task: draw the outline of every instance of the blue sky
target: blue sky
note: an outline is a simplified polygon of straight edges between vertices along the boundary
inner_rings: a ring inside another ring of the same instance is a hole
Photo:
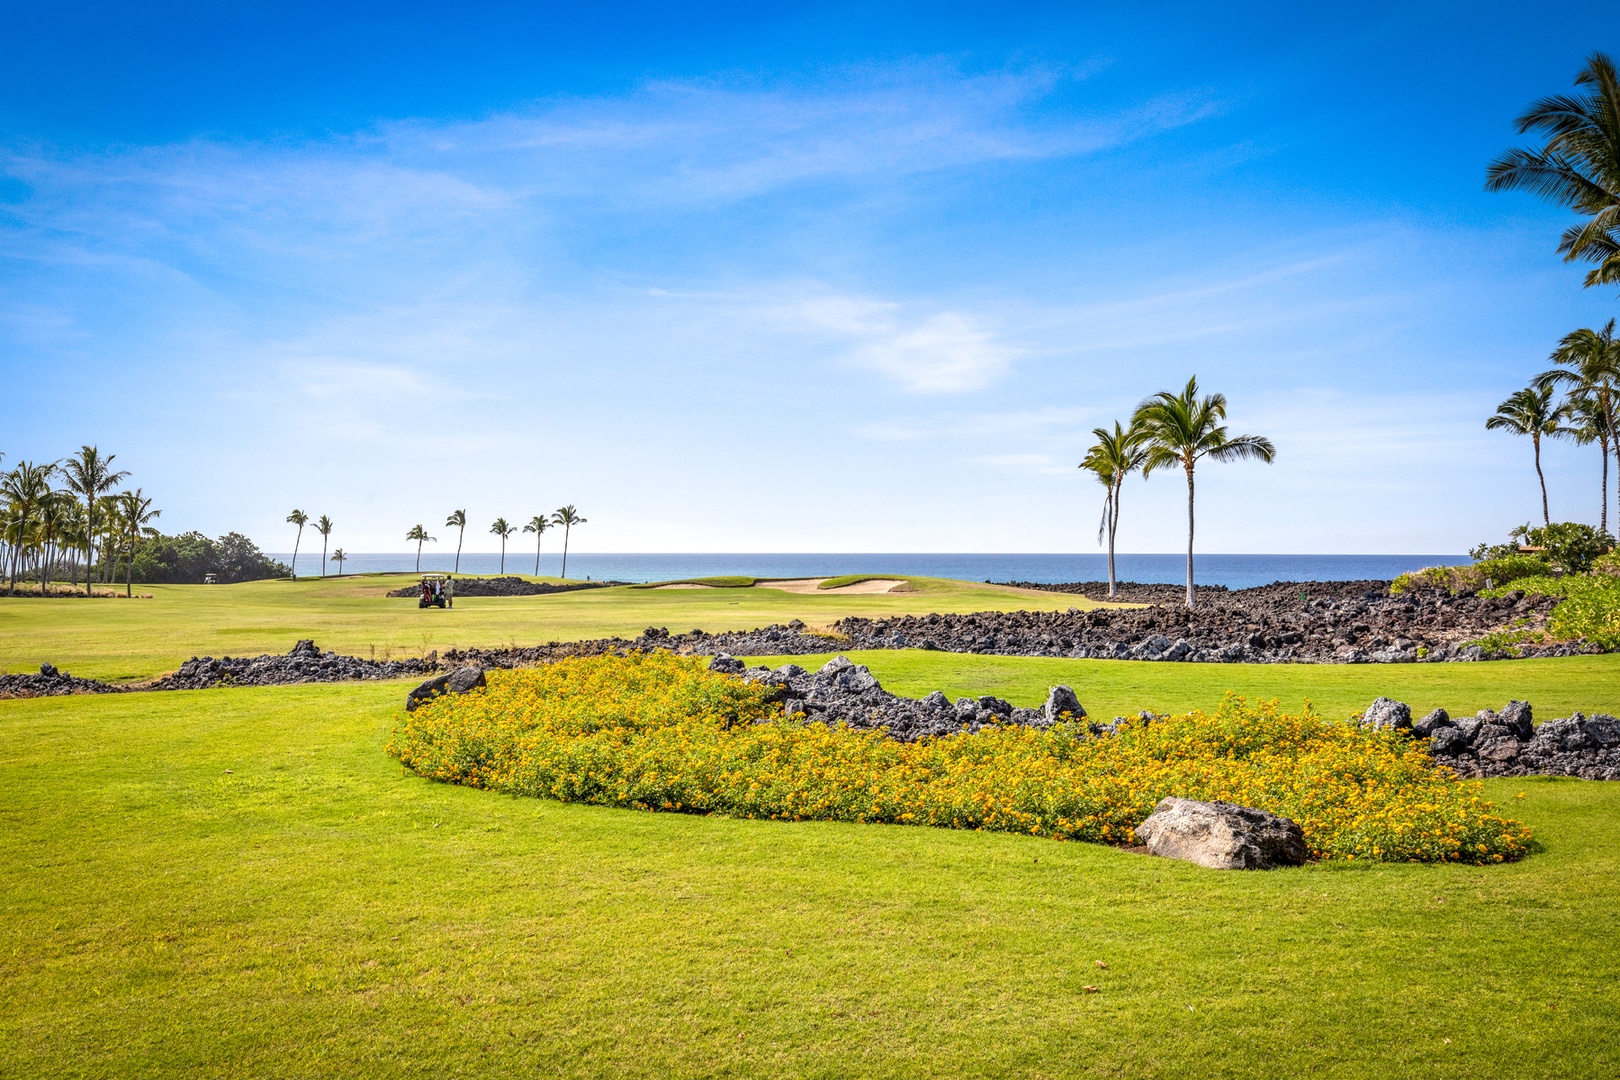
[[[89,441],[113,452],[163,508],[166,529],[241,530],[279,551],[292,506],[335,519],[334,543],[355,551],[403,550],[405,530],[466,506],[475,524],[575,504],[591,521],[578,541],[596,551],[1094,551],[1101,490],[1075,469],[1092,429],[1193,374],[1230,398],[1233,430],[1272,436],[1276,464],[1211,466],[1199,474],[1199,548],[1227,552],[1449,552],[1497,537],[1539,511],[1528,445],[1482,427],[1485,415],[1537,370],[1561,334],[1620,314],[1620,302],[1553,254],[1566,215],[1527,196],[1483,193],[1485,162],[1517,140],[1510,122],[1534,97],[1564,90],[1590,50],[1620,51],[1620,8],[1589,5],[1250,6],[1240,16],[1205,5],[1140,13],[1109,6],[550,7],[12,6],[0,48],[0,360],[12,395],[0,444],[7,457],[56,458]],[[1121,549],[1174,552],[1184,544],[1184,486],[1168,473],[1126,488]],[[1545,454],[1555,517],[1597,521],[1597,450],[1555,445]]]

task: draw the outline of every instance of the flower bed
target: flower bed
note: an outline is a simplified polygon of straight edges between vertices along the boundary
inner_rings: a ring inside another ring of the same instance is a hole
[[[1286,815],[1301,824],[1313,858],[1488,863],[1518,858],[1528,850],[1529,829],[1494,813],[1477,782],[1459,780],[1405,734],[1281,712],[1274,702],[1254,707],[1230,695],[1216,711],[1125,723],[1114,735],[1094,736],[1078,723],[1040,729],[1013,725],[904,744],[874,732],[783,718],[766,688],[708,672],[701,661],[658,653],[567,660],[533,669],[489,673],[488,689],[433,701],[402,717],[387,751],[423,777],[513,794],[619,806],[775,819],[897,823],[1017,832],[1062,839],[1126,844],[1163,796],[1229,801]]]

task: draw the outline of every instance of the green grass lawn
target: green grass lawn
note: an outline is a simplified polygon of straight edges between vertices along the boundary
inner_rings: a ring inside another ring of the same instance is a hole
[[[1540,849],[1522,863],[1499,867],[1327,865],[1261,874],[1215,872],[1102,847],[945,830],[658,815],[503,797],[406,776],[380,749],[406,686],[386,683],[0,702],[0,1076],[569,1076],[1482,1077],[1611,1076],[1620,1059],[1620,785],[1542,780],[1491,783],[1489,792],[1535,829]],[[1021,695],[1050,676],[1028,661],[1029,673],[997,668],[1002,691]],[[908,654],[882,654],[924,680],[938,673]],[[1454,665],[1473,673],[1508,665]]]
[[[1396,665],[1204,664],[1004,657],[909,650],[872,650],[844,654],[869,667],[888,691],[918,698],[940,688],[951,698],[994,694],[1020,706],[1042,705],[1052,684],[1073,686],[1092,718],[1103,720],[1148,709],[1166,713],[1213,707],[1228,690],[1255,701],[1276,698],[1295,709],[1308,699],[1322,716],[1343,717],[1361,711],[1381,694],[1409,703],[1417,717],[1438,706],[1456,716],[1471,715],[1483,707],[1498,708],[1513,698],[1531,702],[1537,721],[1578,711],[1620,714],[1620,654],[1534,660]],[[812,670],[834,654],[810,657],[769,657],[751,661],[775,665],[792,661]]]
[[[927,578],[910,578],[914,591],[891,594],[794,594],[767,587],[667,590],[620,587],[529,597],[461,597],[450,610],[419,609],[413,599],[387,598],[385,592],[417,580],[415,575],[392,574],[257,582],[212,586],[137,586],[153,599],[0,599],[0,671],[26,671],[48,661],[76,675],[117,681],[147,678],[173,669],[192,655],[236,656],[288,651],[298,638],[313,638],[320,646],[353,655],[382,657],[424,654],[433,650],[634,635],[653,625],[679,632],[697,628],[711,632],[752,628],[799,618],[816,627],[846,616],[1015,609],[1060,609],[1095,606],[1082,597]]]

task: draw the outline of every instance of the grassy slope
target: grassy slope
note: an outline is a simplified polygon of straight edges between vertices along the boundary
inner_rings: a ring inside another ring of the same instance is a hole
[[[616,588],[530,597],[460,598],[452,610],[419,610],[411,599],[386,599],[385,592],[416,580],[415,575],[367,575],[342,578],[258,582],[224,586],[141,586],[154,600],[74,600],[0,599],[0,671],[24,671],[48,661],[77,675],[116,680],[148,677],[172,669],[192,655],[246,655],[287,651],[298,638],[312,637],[323,647],[361,656],[417,655],[458,646],[489,646],[636,634],[648,626],[666,626],[675,631],[745,629],[798,618],[823,626],[847,615],[975,611],[1002,608],[1053,609],[1091,605],[1082,598],[935,579],[913,579],[916,591],[890,595],[801,595],[768,588],[665,590]]]
[[[1345,716],[1362,710],[1380,693],[1411,704],[1415,717],[1439,705],[1459,717],[1486,707],[1498,708],[1513,698],[1531,701],[1537,720],[1569,715],[1574,710],[1620,715],[1620,654],[1541,660],[1402,665],[1226,665],[1000,657],[903,650],[848,652],[853,660],[868,665],[888,691],[918,697],[940,688],[951,698],[993,693],[1018,705],[1033,706],[1044,702],[1051,684],[1071,685],[1092,716],[1104,719],[1148,709],[1164,712],[1211,706],[1229,689],[1257,701],[1274,697],[1295,708],[1308,698],[1322,715]],[[791,662],[813,668],[828,657],[764,657],[768,664]]]
[[[1493,1076],[1612,1075],[1620,1062],[1620,786],[1555,780],[1492,784],[1535,829],[1544,849],[1518,865],[1494,868],[1363,866],[1228,875],[1093,846],[940,830],[697,819],[511,799],[406,777],[380,750],[403,688],[395,684],[0,702],[0,1076],[489,1076],[541,1071],[562,1076]]]

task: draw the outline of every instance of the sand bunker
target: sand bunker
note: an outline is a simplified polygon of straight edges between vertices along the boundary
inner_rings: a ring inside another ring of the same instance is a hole
[[[909,583],[901,579],[886,579],[876,578],[830,589],[820,589],[819,585],[830,578],[823,577],[761,582],[755,587],[776,589],[792,593],[811,594],[876,594],[893,592]]]

